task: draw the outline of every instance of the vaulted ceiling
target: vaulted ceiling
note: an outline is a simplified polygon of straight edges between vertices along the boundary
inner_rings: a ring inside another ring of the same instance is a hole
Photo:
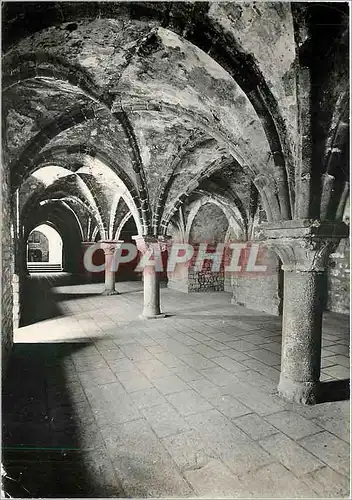
[[[141,3],[67,2],[20,3],[4,3],[3,16],[3,130],[5,163],[10,170],[13,191],[19,190],[21,224],[29,229],[38,218],[37,214],[59,209],[73,212],[83,238],[91,239],[93,233],[103,239],[112,239],[128,213],[132,214],[139,234],[164,234],[172,218],[198,193],[215,194],[236,208],[246,228],[262,203],[268,220],[277,220],[320,215],[334,219],[347,180],[344,166],[348,157],[348,118],[346,114],[348,95],[343,67],[346,60],[344,8],[335,16],[341,26],[331,32],[340,57],[326,67],[321,84],[326,93],[339,75],[338,90],[323,101],[323,109],[317,111],[320,122],[315,131],[320,142],[315,147],[323,161],[317,166],[313,152],[307,166],[304,128],[307,117],[300,112],[307,105],[303,77],[296,64],[317,46],[309,41],[318,22],[316,11],[308,15],[309,7],[305,4],[293,8],[289,3]],[[307,177],[320,180],[306,214],[299,198]],[[321,202],[325,192],[333,200],[328,208]],[[333,178],[324,190],[324,174]]]

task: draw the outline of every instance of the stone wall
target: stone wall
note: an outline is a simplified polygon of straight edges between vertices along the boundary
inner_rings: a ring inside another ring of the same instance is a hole
[[[349,314],[350,308],[349,304],[350,300],[350,249],[349,240],[346,238],[341,241],[335,253],[330,256],[330,265],[327,278],[328,291],[327,302],[327,309],[331,311]]]
[[[2,171],[1,177],[2,191],[2,218],[1,223],[2,241],[1,245],[2,263],[2,279],[1,328],[2,358],[2,376],[4,376],[10,352],[11,352],[13,341],[13,240],[11,224],[10,193],[10,185],[8,172]]]
[[[48,239],[44,234],[39,231],[33,231],[30,235],[28,239],[28,251],[27,260],[30,261],[36,261],[45,262],[49,262],[49,243]],[[34,251],[39,249],[40,253],[39,254]]]
[[[201,269],[195,266],[199,249],[199,244],[207,244],[207,252],[214,253],[218,243],[223,243],[229,226],[228,219],[220,207],[212,203],[204,203],[199,209],[193,221],[190,232],[189,240],[195,250],[194,256],[188,269],[188,276],[187,291],[192,292],[207,292],[224,291],[224,283],[225,279],[223,265],[218,272],[212,270],[213,264],[211,260],[205,260]]]
[[[266,250],[263,254],[258,254],[257,265],[267,265],[267,270],[264,272],[242,272],[236,273],[231,276],[231,290],[233,294],[232,301],[233,304],[247,307],[247,308],[265,312],[274,315],[280,315],[282,307],[282,274],[279,261],[275,254]]]

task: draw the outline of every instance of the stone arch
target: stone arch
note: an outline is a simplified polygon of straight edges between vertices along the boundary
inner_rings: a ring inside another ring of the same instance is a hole
[[[271,145],[272,152],[277,155],[278,163],[285,163],[284,155],[293,164],[291,151],[288,145],[287,132],[278,104],[255,61],[253,56],[243,51],[232,34],[223,32],[212,23],[208,15],[208,7],[203,5],[195,5],[189,10],[177,5],[159,6],[148,4],[128,6],[122,5],[112,9],[104,4],[99,5],[92,3],[80,12],[81,18],[117,18],[122,15],[132,19],[138,19],[138,15],[144,18],[153,20],[156,24],[182,35],[186,39],[206,53],[210,53],[212,58],[228,70],[233,77],[238,80],[250,98],[262,122]],[[19,34],[25,33],[26,35],[40,31],[58,22],[63,23],[75,20],[74,13],[64,6],[59,10],[53,9],[42,16],[45,21],[38,25],[38,13],[27,9],[26,24],[21,18],[14,19],[5,41],[5,49],[17,42],[20,38]],[[192,25],[194,29],[186,29]],[[10,20],[11,12],[8,7]],[[290,173],[286,176],[290,179]]]
[[[31,231],[29,237],[36,232],[40,232],[46,240],[46,245],[41,245],[42,249],[42,261],[47,262],[51,264],[57,264],[62,265],[62,239],[58,231],[48,224],[41,224]],[[44,255],[46,251],[47,255]]]
[[[208,195],[203,195],[202,197],[194,202],[190,205],[191,209],[187,220],[185,232],[185,241],[188,242],[189,240],[191,228],[195,218],[201,207],[207,204],[213,204],[219,207],[222,211],[226,217],[230,226],[235,227],[240,227],[243,231],[243,224],[241,227],[237,213],[236,217],[232,209],[227,206],[215,196],[215,197]]]

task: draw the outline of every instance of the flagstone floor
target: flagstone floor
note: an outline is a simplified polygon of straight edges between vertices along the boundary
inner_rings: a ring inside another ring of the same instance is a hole
[[[322,361],[323,403],[311,407],[290,404],[276,395],[280,366],[281,318],[231,305],[229,293],[185,294],[162,288],[162,305],[169,318],[148,321],[139,319],[143,296],[140,282],[116,283],[120,296],[101,296],[102,284],[72,284],[71,277],[63,273],[56,275],[35,275],[27,282],[26,325],[15,332],[15,345],[3,390],[3,461],[9,475],[28,491],[22,496],[39,497],[98,497],[309,498],[340,498],[349,496],[349,407],[347,383],[349,376],[349,321],[347,316],[329,313],[324,316]]]

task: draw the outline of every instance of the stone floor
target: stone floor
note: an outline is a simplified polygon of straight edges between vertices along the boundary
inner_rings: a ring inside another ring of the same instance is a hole
[[[106,297],[100,295],[102,284],[73,285],[70,276],[61,275],[31,278],[28,283],[24,326],[16,331],[16,343],[3,390],[3,461],[10,476],[26,488],[22,496],[39,497],[124,497],[341,498],[349,495],[349,406],[347,384],[349,377],[349,322],[346,316],[326,313],[324,320],[322,363],[325,402],[312,407],[289,404],[275,395],[279,374],[281,334],[280,318],[231,305],[228,293],[186,294],[162,289],[163,310],[171,317],[148,321],[138,319],[142,303],[141,283],[116,283],[122,295]]]

